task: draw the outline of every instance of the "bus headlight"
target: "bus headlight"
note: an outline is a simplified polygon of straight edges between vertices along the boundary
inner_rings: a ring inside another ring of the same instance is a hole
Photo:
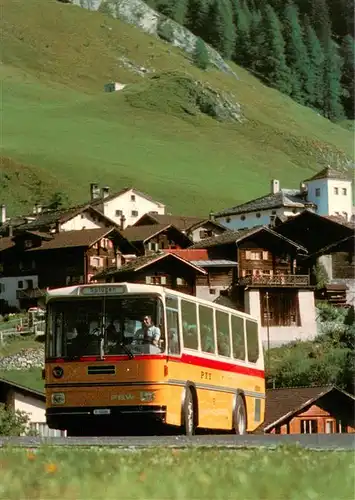
[[[56,392],[51,395],[51,398],[52,404],[58,404],[56,405],[64,404],[65,402],[65,394],[61,392]]]
[[[143,391],[145,392],[140,392],[140,400],[143,402],[151,402],[155,400],[155,393],[153,392],[147,391]]]

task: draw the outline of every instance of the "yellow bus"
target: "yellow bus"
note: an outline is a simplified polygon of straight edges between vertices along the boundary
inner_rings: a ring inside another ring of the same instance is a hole
[[[263,422],[265,407],[265,387],[263,350],[257,321],[249,315],[233,309],[159,286],[128,283],[114,283],[71,286],[48,291],[46,313],[46,348],[44,376],[46,391],[46,420],[50,428],[67,430],[67,435],[120,435],[128,425],[131,430],[147,431],[151,424],[160,423],[165,430],[171,426],[187,435],[193,435],[197,428],[230,431],[240,435],[253,431]]]

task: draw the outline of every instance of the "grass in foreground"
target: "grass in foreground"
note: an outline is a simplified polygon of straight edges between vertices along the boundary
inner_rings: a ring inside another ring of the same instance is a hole
[[[274,451],[183,450],[134,450],[96,449],[74,450],[44,448],[33,451],[10,449],[0,449],[0,467],[1,471],[0,498],[13,499],[94,499],[135,499],[182,500],[186,499],[293,500],[351,500],[354,496],[354,462],[352,452],[314,452],[291,447]]]
[[[18,334],[17,335],[5,337],[3,344],[0,344],[0,357],[10,356],[17,353],[23,349],[38,348],[43,347],[43,343],[36,340],[34,335],[28,335],[22,336]]]

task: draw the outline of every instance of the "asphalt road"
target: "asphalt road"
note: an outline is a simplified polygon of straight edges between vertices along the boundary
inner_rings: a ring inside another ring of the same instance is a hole
[[[244,436],[222,435],[209,435],[188,437],[182,436],[151,436],[99,437],[60,437],[50,438],[28,437],[0,437],[0,447],[12,446],[12,447],[35,448],[44,444],[54,446],[95,447],[115,447],[124,449],[133,448],[150,448],[154,447],[173,448],[226,448],[230,449],[251,448],[264,448],[273,449],[281,445],[297,445],[305,448],[317,450],[340,450],[355,451],[355,434],[336,434],[276,435],[250,435]]]

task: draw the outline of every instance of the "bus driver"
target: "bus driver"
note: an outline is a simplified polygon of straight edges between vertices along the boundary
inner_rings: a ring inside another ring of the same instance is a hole
[[[161,334],[159,327],[154,326],[151,316],[146,315],[148,316],[144,316],[142,323],[142,328],[138,329],[134,335],[133,341],[139,341],[144,344],[152,344],[159,348],[159,342]]]

